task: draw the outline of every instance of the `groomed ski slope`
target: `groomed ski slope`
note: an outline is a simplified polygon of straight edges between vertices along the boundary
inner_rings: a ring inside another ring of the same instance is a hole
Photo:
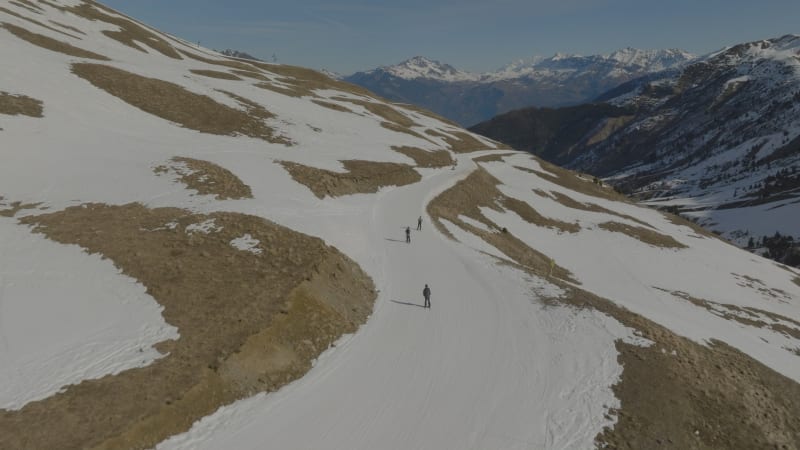
[[[425,218],[422,232],[413,231],[411,244],[404,243],[404,226],[415,228],[417,215],[424,213],[426,202],[476,168],[469,158],[462,158],[457,171],[441,170],[427,174],[422,183],[384,191],[352,221],[352,209],[342,215],[376,257],[367,268],[381,291],[372,318],[355,336],[347,337],[325,355],[305,377],[277,392],[240,401],[197,423],[191,431],[160,444],[157,449],[261,449],[267,442],[273,448],[304,449],[591,448],[598,432],[611,421],[604,418],[605,410],[618,404],[610,389],[621,372],[613,343],[616,338],[637,338],[614,320],[595,312],[543,306],[538,295],[558,296],[558,287],[497,263],[495,259],[447,239]],[[421,291],[426,282],[432,289],[432,309],[424,309]],[[337,222],[339,218],[328,216],[325,220]]]

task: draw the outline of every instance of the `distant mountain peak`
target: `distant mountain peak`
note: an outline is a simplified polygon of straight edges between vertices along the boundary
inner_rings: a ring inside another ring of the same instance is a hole
[[[459,70],[450,65],[422,56],[415,56],[398,64],[390,66],[385,66],[378,69],[384,71],[402,79],[411,80],[421,78],[443,81],[471,81],[476,80],[479,76],[463,71]]]

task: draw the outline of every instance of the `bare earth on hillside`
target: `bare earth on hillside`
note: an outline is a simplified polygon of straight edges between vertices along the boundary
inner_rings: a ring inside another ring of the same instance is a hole
[[[212,70],[198,69],[193,69],[189,71],[194,74],[208,77],[213,78],[228,80],[241,80],[241,78],[234,74],[226,72]]]
[[[495,183],[479,170],[441,194],[429,204],[428,211],[438,228],[449,235],[441,220],[445,219],[483,239],[512,259],[512,264],[559,286],[567,293],[563,297],[546,301],[578,308],[591,308],[609,315],[654,344],[647,347],[617,341],[618,360],[623,369],[621,380],[612,389],[621,402],[621,407],[610,412],[616,419],[616,424],[598,434],[596,441],[600,448],[633,450],[667,448],[679,450],[708,449],[798,449],[800,441],[800,384],[778,373],[747,355],[717,340],[706,346],[700,345],[614,303],[563,281],[567,273],[562,269],[551,270],[548,258],[507,233],[491,233],[459,220],[462,214],[495,229],[499,227],[479,213],[479,207],[495,208],[492,189]]]
[[[72,72],[85,79],[95,86],[146,112],[179,124],[187,128],[207,133],[223,135],[234,135],[239,134],[264,140],[272,143],[287,144],[287,140],[275,134],[274,130],[265,124],[260,114],[252,114],[218,103],[208,96],[194,93],[176,84],[153,78],[145,77],[106,65],[77,63],[72,65]]]
[[[598,227],[605,230],[624,234],[634,238],[640,241],[657,247],[677,249],[686,248],[687,246],[679,242],[672,237],[655,231],[654,230],[630,225],[617,222],[605,222],[598,225]]]
[[[13,115],[23,115],[40,118],[42,117],[43,109],[43,102],[39,100],[23,95],[14,95],[0,90],[0,114]]]
[[[537,273],[550,274],[555,277],[576,282],[569,271],[560,266],[545,254],[528,247],[519,239],[507,232],[492,232],[481,229],[462,220],[460,216],[465,216],[484,224],[490,229],[502,229],[481,214],[480,208],[484,207],[503,212],[501,205],[514,211],[525,219],[538,226],[553,227],[566,231],[573,230],[576,225],[555,220],[547,219],[537,213],[528,205],[529,210],[523,210],[518,203],[503,195],[496,186],[501,183],[480,167],[452,188],[442,193],[429,203],[427,210],[439,231],[451,238],[454,238],[440,220],[444,219],[478,236],[501,251],[518,264]]]
[[[23,28],[7,23],[2,23],[3,27],[19,38],[37,46],[48,50],[64,54],[70,56],[93,59],[98,60],[107,61],[110,59],[99,54],[79,48],[67,43],[39,34],[31,32]]]
[[[442,167],[451,166],[455,161],[447,150],[425,150],[420,148],[408,146],[391,146],[392,150],[396,151],[405,155],[414,160],[418,167],[429,168],[440,168]]]
[[[207,161],[184,157],[173,157],[170,164],[157,166],[154,170],[157,174],[172,172],[178,176],[180,181],[190,189],[195,189],[200,195],[215,195],[217,200],[252,198],[252,190],[230,171],[222,167]]]
[[[312,167],[288,161],[280,162],[290,174],[294,180],[308,187],[317,197],[322,198],[329,196],[333,197],[361,193],[375,193],[383,186],[400,186],[418,182],[422,177],[410,165],[396,163],[355,160],[346,160],[341,162],[348,172],[336,172]]]
[[[343,334],[352,332],[368,318],[376,295],[372,281],[354,262],[319,239],[298,233],[257,217],[234,213],[195,214],[176,208],[149,209],[139,204],[116,206],[89,204],[50,214],[26,217],[20,221],[51,239],[66,244],[76,244],[113,262],[123,273],[138,280],[162,307],[165,320],[179,329],[180,339],[160,343],[157,349],[166,355],[147,366],[66,387],[60,393],[28,404],[18,411],[0,411],[0,448],[73,449],[151,448],[166,438],[189,429],[193,422],[236,400],[264,391],[272,391],[302,375],[311,367],[311,361]],[[242,236],[249,235],[251,248],[240,248],[233,244]]]

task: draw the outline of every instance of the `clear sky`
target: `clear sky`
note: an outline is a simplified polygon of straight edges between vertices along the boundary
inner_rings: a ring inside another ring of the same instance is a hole
[[[345,74],[396,63],[416,55],[426,56],[468,71],[479,72],[493,70],[517,59],[551,55],[557,52],[587,55],[610,52],[622,47],[650,48],[681,48],[700,55],[728,45],[800,32],[800,0],[436,0],[395,0],[391,1],[343,0],[294,0],[286,1],[236,0],[100,0],[108,5],[161,30],[211,48],[241,50],[268,61],[275,54],[278,62],[336,71]]]

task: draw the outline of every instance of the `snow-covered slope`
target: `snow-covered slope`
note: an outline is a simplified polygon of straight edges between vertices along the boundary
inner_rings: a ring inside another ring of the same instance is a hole
[[[585,102],[618,85],[645,74],[683,66],[695,56],[680,50],[643,50],[627,48],[605,55],[586,56],[557,54],[548,58],[537,57],[513,62],[498,70],[484,73],[472,73],[459,70],[450,65],[418,56],[397,64],[351,75],[343,79],[365,87],[387,98],[422,106],[464,125],[472,125],[504,112],[530,106],[558,106]]]
[[[306,69],[227,58],[150,29],[90,1],[20,1],[0,8],[0,59],[11,63],[0,72],[0,374],[0,448],[264,448],[429,448],[593,448],[597,446],[648,448],[668,439],[679,447],[755,448],[766,444],[797,448],[800,387],[800,287],[798,273],[740,250],[657,211],[637,206],[585,178],[499,146],[417,109],[380,100],[358,88]],[[420,308],[425,283],[432,288],[432,309]],[[405,230],[422,215],[424,225],[405,243]]]

